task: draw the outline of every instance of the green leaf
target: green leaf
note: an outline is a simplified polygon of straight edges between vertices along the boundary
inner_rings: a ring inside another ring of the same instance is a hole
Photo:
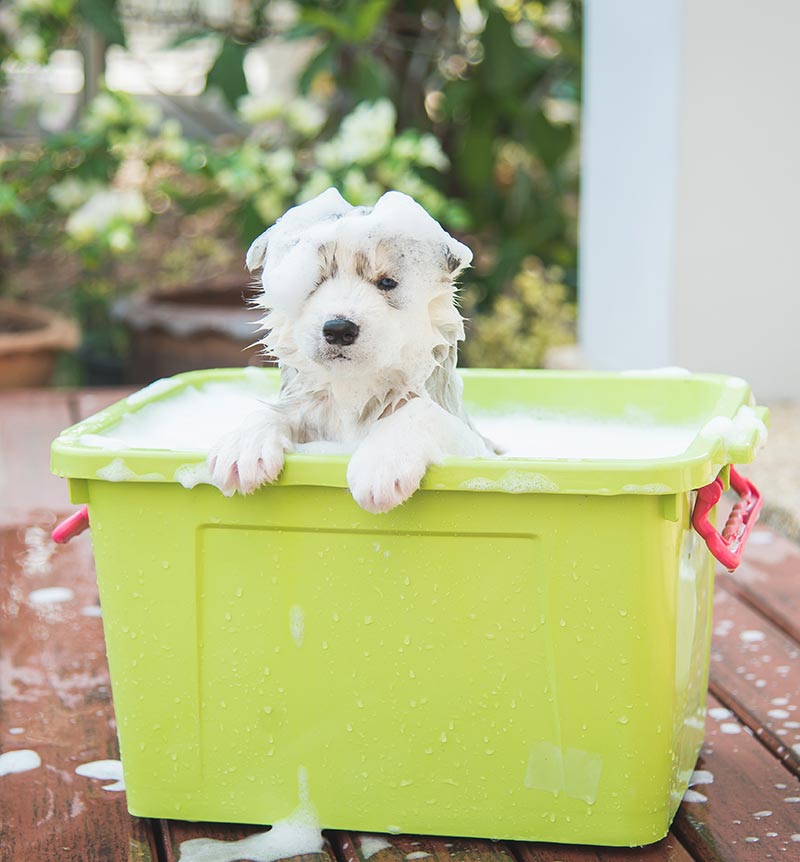
[[[247,93],[247,84],[243,65],[248,46],[234,41],[226,36],[223,41],[218,55],[207,76],[206,85],[206,91],[214,87],[219,88],[227,101],[234,109],[239,98]]]
[[[368,0],[364,2],[360,0],[351,0],[350,4],[354,13],[352,22],[353,26],[348,41],[359,43],[369,40],[380,23],[387,9],[391,4],[392,0]]]
[[[78,0],[78,11],[85,21],[104,38],[107,43],[125,46],[125,36],[121,21],[118,13],[116,0]]]
[[[355,59],[355,67],[353,71],[353,88],[358,100],[375,100],[389,95],[393,82],[392,76],[389,70],[380,60],[366,53],[358,53]]]

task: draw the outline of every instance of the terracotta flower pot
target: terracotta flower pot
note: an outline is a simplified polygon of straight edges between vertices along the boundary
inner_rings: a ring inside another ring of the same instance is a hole
[[[252,345],[259,336],[257,323],[263,313],[248,307],[246,299],[251,293],[250,288],[242,285],[198,287],[138,293],[117,303],[112,314],[124,323],[130,335],[129,382],[142,383],[186,371],[218,367],[236,367],[263,363],[261,347]]]
[[[51,380],[58,355],[63,352],[75,349],[79,341],[79,330],[74,322],[51,310],[36,306],[0,299],[0,388],[46,386]]]

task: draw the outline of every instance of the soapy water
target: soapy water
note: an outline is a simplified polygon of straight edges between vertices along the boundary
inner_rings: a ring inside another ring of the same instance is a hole
[[[470,411],[471,420],[479,431],[501,447],[505,458],[589,460],[654,459],[679,455],[686,450],[698,434],[698,422],[678,425],[654,422],[642,417],[603,419],[578,413],[526,411],[516,408],[505,413]],[[276,393],[249,374],[249,380],[242,382],[212,382],[200,387],[186,387],[175,395],[125,414],[119,422],[101,433],[84,434],[77,442],[86,447],[107,450],[109,454],[127,449],[207,452],[220,437],[236,428],[263,403],[273,399]],[[346,454],[353,449],[340,443],[321,441],[294,446],[295,452],[321,454]],[[112,459],[105,478],[123,480],[124,462]],[[132,396],[132,406],[138,406],[142,401]]]
[[[29,771],[38,768],[41,764],[41,758],[35,751],[28,749],[15,750],[8,751],[0,755],[0,776],[19,773]]]
[[[103,790],[114,792],[125,791],[125,785],[121,761],[113,760],[102,760],[85,763],[76,767],[75,772],[78,776],[113,782],[109,784],[102,785]]]
[[[181,843],[179,862],[237,862],[244,859],[253,862],[272,862],[297,856],[322,853],[325,841],[309,793],[307,771],[301,766],[298,770],[299,805],[288,817],[275,822],[269,831],[256,833],[238,841],[222,841],[205,838],[191,839]]]

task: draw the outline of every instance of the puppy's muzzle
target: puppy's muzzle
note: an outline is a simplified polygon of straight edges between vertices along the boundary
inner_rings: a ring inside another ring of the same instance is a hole
[[[339,318],[335,318],[324,323],[322,331],[327,344],[345,346],[353,344],[359,333],[359,326],[349,319]]]

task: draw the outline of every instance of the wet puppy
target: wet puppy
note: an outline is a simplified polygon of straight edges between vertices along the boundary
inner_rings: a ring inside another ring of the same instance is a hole
[[[296,444],[320,441],[340,442],[353,450],[347,473],[349,488],[358,504],[372,513],[385,512],[407,500],[418,487],[428,467],[450,456],[490,456],[487,442],[473,429],[463,410],[461,380],[456,374],[457,342],[464,337],[463,321],[455,306],[455,278],[472,260],[471,250],[451,236],[411,198],[397,192],[386,193],[373,208],[353,208],[332,188],[318,197],[292,209],[253,242],[245,258],[250,271],[263,267],[261,305],[265,308],[263,345],[280,362],[282,387],[276,401],[259,409],[239,428],[218,442],[208,457],[213,482],[225,492],[249,493],[278,477],[287,452]]]

